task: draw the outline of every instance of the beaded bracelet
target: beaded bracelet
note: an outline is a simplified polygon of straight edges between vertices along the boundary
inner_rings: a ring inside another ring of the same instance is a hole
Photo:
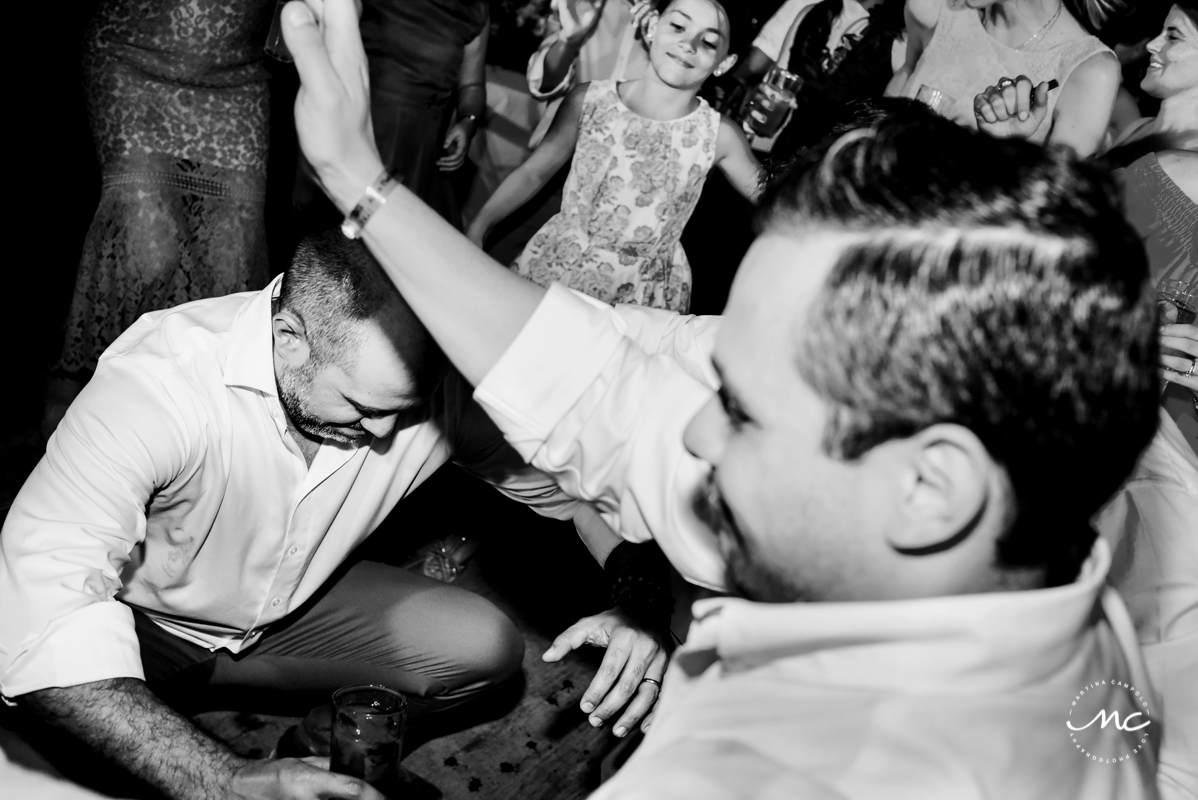
[[[367,187],[362,197],[345,218],[341,226],[342,233],[349,239],[358,239],[362,234],[363,229],[369,220],[378,209],[386,203],[387,196],[393,189],[398,182],[384,169],[371,185]]]

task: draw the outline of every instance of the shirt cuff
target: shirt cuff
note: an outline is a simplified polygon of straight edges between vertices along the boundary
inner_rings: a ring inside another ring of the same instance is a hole
[[[486,409],[510,443],[529,462],[558,424],[577,403],[625,341],[623,329],[611,306],[554,283],[516,338],[476,388],[475,399]]]
[[[90,604],[53,620],[39,636],[27,640],[14,652],[5,656],[0,683],[0,692],[10,698],[47,688],[73,686],[101,680],[126,677],[144,680],[139,644],[131,609],[119,601],[112,600]]]
[[[541,88],[544,75],[544,62],[550,48],[560,40],[555,36],[543,44],[530,58],[526,73],[529,92],[534,100],[545,102],[564,95],[573,85],[576,77],[577,59],[571,63],[564,78],[555,86],[548,89]]]

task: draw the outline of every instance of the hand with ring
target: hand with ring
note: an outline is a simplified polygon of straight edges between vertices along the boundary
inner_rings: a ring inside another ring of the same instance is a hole
[[[1049,82],[1043,82],[1033,87],[1032,80],[1023,74],[1015,78],[1004,77],[974,97],[974,111],[978,129],[991,135],[1002,138],[1015,137],[1030,138],[1040,126],[1048,112],[1048,93],[1051,87]]]
[[[559,635],[542,658],[548,662],[557,662],[573,650],[585,644],[602,647],[606,650],[598,671],[581,698],[580,705],[592,726],[599,727],[615,718],[612,730],[617,737],[623,737],[638,724],[646,731],[660,692],[661,682],[669,657],[668,642],[655,633],[642,628],[616,608],[600,614],[584,618]]]
[[[1198,396],[1198,326],[1193,323],[1176,323],[1177,313],[1176,306],[1170,303],[1161,303],[1164,313],[1160,330],[1160,375],[1163,380],[1183,386]]]

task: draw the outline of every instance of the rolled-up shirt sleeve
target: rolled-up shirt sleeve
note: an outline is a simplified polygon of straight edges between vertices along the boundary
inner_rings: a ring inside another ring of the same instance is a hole
[[[609,524],[632,542],[655,539],[681,574],[693,583],[723,589],[724,571],[715,536],[695,515],[693,502],[711,467],[687,452],[682,436],[690,419],[712,396],[712,390],[667,355],[647,353],[628,335],[628,324],[609,306],[555,284],[506,353],[476,389],[475,397],[521,456],[556,479],[570,496],[594,503]],[[646,335],[657,336],[668,327],[675,334],[687,327],[649,326]]]
[[[116,677],[144,678],[131,609],[114,598],[122,585],[121,572],[146,534],[146,509],[154,490],[187,468],[186,401],[161,378],[171,370],[127,369],[121,358],[108,359],[70,409],[49,442],[45,454],[17,496],[7,516],[0,540],[0,691],[9,698],[44,688],[75,685]]]
[[[580,505],[579,501],[566,494],[553,477],[530,465],[508,444],[500,430],[472,398],[472,387],[455,371],[446,380],[444,390],[448,421],[447,425],[454,461],[457,465],[490,484],[502,494],[528,506],[540,515],[561,520],[571,519]]]

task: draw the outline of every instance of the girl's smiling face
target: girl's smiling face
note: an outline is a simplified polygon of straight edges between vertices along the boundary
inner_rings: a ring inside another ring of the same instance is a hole
[[[1162,100],[1188,90],[1198,89],[1198,28],[1192,18],[1175,5],[1168,14],[1161,34],[1149,42],[1147,47],[1151,57],[1147,71],[1140,87],[1149,94]]]
[[[691,88],[700,85],[721,66],[727,56],[729,45],[729,23],[723,10],[707,0],[674,0],[656,23],[649,55],[652,68],[666,84],[678,88]]]

